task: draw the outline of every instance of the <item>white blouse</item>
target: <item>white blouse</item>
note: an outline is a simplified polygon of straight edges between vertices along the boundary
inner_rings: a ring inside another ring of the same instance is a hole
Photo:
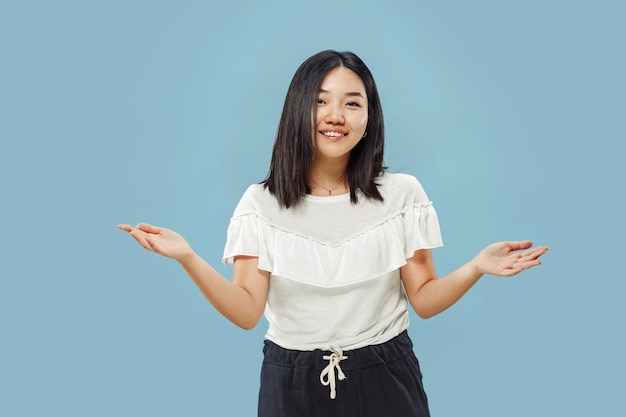
[[[385,173],[377,179],[384,202],[367,199],[360,194],[358,204],[351,203],[349,194],[324,197],[307,195],[298,206],[285,210],[263,185],[256,184],[249,187],[238,204],[229,225],[223,261],[231,264],[236,255],[258,256],[258,268],[270,272],[270,283],[265,315],[269,323],[266,338],[286,349],[306,350],[338,348],[348,350],[386,342],[399,334],[408,327],[408,304],[401,282],[399,268],[419,249],[429,249],[443,245],[435,209],[418,181],[410,175]]]

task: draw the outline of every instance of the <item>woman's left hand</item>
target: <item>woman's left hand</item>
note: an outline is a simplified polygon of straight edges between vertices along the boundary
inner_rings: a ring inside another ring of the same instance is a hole
[[[475,266],[481,274],[487,274],[499,276],[512,276],[517,274],[522,271],[541,264],[541,260],[537,259],[549,249],[545,246],[532,247],[532,241],[517,241],[515,242],[502,242],[491,244],[481,251],[474,259]]]

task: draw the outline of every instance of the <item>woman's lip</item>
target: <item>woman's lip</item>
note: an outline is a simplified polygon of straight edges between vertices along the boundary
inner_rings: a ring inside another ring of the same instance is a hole
[[[335,139],[343,138],[343,137],[347,136],[347,133],[339,131],[333,131],[327,130],[329,131],[320,131],[320,133],[324,136],[328,138]],[[333,134],[334,132],[334,136]]]

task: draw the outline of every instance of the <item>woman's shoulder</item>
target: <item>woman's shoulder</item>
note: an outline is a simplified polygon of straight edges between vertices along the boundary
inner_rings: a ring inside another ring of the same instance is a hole
[[[409,174],[401,173],[395,173],[385,172],[378,178],[380,179],[379,183],[384,184],[382,183],[403,186],[407,186],[412,185],[419,184],[419,182],[415,176]]]
[[[402,197],[419,200],[427,200],[426,194],[421,184],[415,176],[403,173],[390,173],[386,172],[380,176],[377,182],[381,188],[384,198],[391,198],[396,199]]]
[[[266,209],[276,206],[278,208],[277,200],[270,192],[268,188],[263,183],[256,183],[249,186],[248,187],[243,194],[235,210],[235,216],[239,215],[248,214],[259,211],[260,207]]]
[[[264,194],[269,194],[269,189],[268,191],[263,183],[255,183],[248,186],[243,195],[243,197],[258,198],[263,198]]]

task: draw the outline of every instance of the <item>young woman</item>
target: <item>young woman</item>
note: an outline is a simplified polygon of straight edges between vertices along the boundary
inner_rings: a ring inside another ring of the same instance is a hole
[[[236,208],[229,227],[223,261],[234,264],[233,281],[227,280],[197,255],[181,236],[170,230],[145,224],[120,226],[146,249],[177,260],[213,306],[228,319],[246,330],[254,327],[265,312],[269,325],[265,341],[259,400],[259,417],[345,416],[428,417],[429,413],[420,370],[408,334],[408,303],[423,318],[431,317],[450,307],[485,274],[511,276],[541,263],[538,258],[547,251],[547,247],[533,247],[529,241],[495,243],[482,250],[476,257],[446,277],[437,277],[430,250],[442,244],[436,212],[417,179],[406,174],[388,174],[383,166],[384,126],[378,93],[370,71],[357,56],[349,52],[322,51],[306,60],[296,72],[287,93],[267,179],[249,187]]]

